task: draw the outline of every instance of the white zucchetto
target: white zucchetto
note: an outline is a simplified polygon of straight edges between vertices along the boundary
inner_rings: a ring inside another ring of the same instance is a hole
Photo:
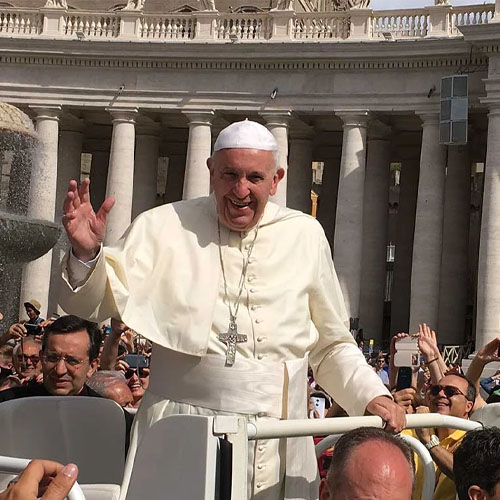
[[[224,149],[253,149],[269,151],[277,151],[278,147],[275,139],[272,133],[264,126],[256,122],[247,120],[232,123],[220,132],[214,145],[214,152]]]

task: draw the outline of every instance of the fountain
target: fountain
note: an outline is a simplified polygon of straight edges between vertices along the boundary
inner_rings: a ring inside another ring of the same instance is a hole
[[[31,167],[39,143],[31,119],[24,113],[14,106],[0,102],[0,167],[4,162],[9,171],[8,182],[4,182],[4,171],[0,172],[1,176],[0,193],[0,311],[4,314],[7,325],[18,320],[19,294],[23,264],[36,259],[48,252],[58,241],[62,230],[61,226],[51,221],[27,218]]]

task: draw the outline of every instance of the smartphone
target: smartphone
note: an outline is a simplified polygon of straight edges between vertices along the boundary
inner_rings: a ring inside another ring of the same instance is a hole
[[[325,412],[325,398],[317,397],[311,397],[312,406],[311,417],[313,417],[314,411],[315,409],[318,413],[320,418],[324,418]]]
[[[25,327],[28,334],[29,335],[39,335],[42,333],[42,329],[39,325],[28,323],[24,323],[24,327]]]
[[[124,361],[128,364],[130,368],[148,368],[149,366],[149,358],[143,355],[133,354],[129,354],[124,357]]]
[[[394,358],[394,365],[398,367],[415,367],[419,366],[419,354],[418,343],[417,338],[410,336],[397,340],[395,344],[396,352]]]
[[[399,367],[397,380],[396,391],[399,391],[411,387],[412,381],[412,367],[403,366]]]

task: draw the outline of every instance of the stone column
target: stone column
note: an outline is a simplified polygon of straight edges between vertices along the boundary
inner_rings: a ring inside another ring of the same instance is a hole
[[[341,165],[339,181],[334,244],[334,260],[349,316],[353,318],[359,318],[359,309],[363,236],[363,211],[366,153],[366,140],[368,112],[361,112],[345,113],[339,115],[343,122],[343,139]]]
[[[412,267],[410,315],[410,332],[417,331],[419,323],[425,322],[433,329],[437,329],[438,322],[440,275],[442,247],[445,173],[446,165],[446,147],[439,144],[439,114],[434,114],[421,115],[423,129],[420,162],[420,169],[414,239]]]
[[[468,146],[449,146],[448,151],[447,173],[445,187],[445,198],[443,232],[443,248],[442,253],[438,327],[439,337],[439,342],[445,344],[463,344],[465,339],[465,330],[467,299],[468,275],[468,250],[471,196],[470,182],[471,174],[471,165]]]
[[[92,150],[91,168],[90,175],[90,193],[92,205],[96,213],[104,201],[106,196],[106,189],[109,165],[110,153],[109,143],[104,141],[98,144],[96,148]]]
[[[376,345],[381,345],[383,329],[384,294],[387,264],[387,238],[388,216],[390,169],[391,145],[389,136],[390,132],[389,128],[380,124],[370,127],[367,151],[367,158],[365,180],[365,193],[363,211],[363,241],[361,287],[360,312],[360,325],[364,331],[365,338],[374,339]]]
[[[182,111],[189,121],[189,133],[184,181],[183,199],[191,199],[208,195],[210,191],[210,179],[206,161],[211,156],[211,128],[213,119],[215,115],[213,111]]]
[[[158,168],[159,146],[159,127],[156,125],[138,127],[136,141],[133,198],[132,219],[141,213],[156,206]]]
[[[40,142],[39,150],[34,160],[31,175],[29,202],[27,216],[33,218],[54,221],[56,200],[58,143],[60,105],[51,107],[34,107],[30,108],[36,113],[36,128]],[[47,314],[52,253],[51,251],[38,259],[25,265],[22,282],[20,312],[25,316],[23,301],[33,298],[39,301],[42,307],[42,316]]]
[[[288,171],[287,194],[286,198],[288,207],[299,210],[307,214],[311,214],[311,198],[312,176],[312,147],[313,129],[291,131],[290,146],[290,158]]]
[[[500,263],[500,143],[500,103],[490,107],[488,118],[488,128],[487,151],[485,170],[479,254],[477,294],[476,339],[475,347],[477,351],[491,340],[499,335],[500,307],[500,279],[499,275]]]
[[[411,284],[412,260],[416,210],[419,176],[419,159],[403,159],[402,165],[400,185],[399,204],[395,242],[395,256],[393,276],[393,285],[391,303],[391,336],[401,332],[408,332],[409,328]]]
[[[271,132],[275,138],[278,145],[278,160],[279,168],[283,168],[285,171],[285,176],[279,183],[277,192],[271,199],[273,202],[283,206],[287,206],[287,187],[288,153],[288,129],[291,112],[289,111],[275,112],[266,112],[268,111],[259,113],[264,119],[267,127]]]
[[[108,109],[112,117],[113,128],[109,163],[106,196],[115,198],[115,204],[108,217],[107,230],[104,242],[108,245],[115,243],[123,234],[131,222],[133,192],[134,170],[135,130],[135,122],[137,115],[137,109]]]
[[[337,203],[338,190],[340,170],[340,158],[330,158],[324,160],[323,182],[322,183],[318,206],[317,219],[321,224],[332,249],[334,245],[334,238]]]
[[[173,155],[168,158],[167,180],[165,196],[165,203],[169,203],[182,200],[183,187],[184,181],[184,176],[186,164],[186,157],[182,155]]]

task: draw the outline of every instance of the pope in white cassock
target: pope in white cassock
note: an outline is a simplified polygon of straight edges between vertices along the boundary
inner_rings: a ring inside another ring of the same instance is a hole
[[[207,161],[213,195],[161,206],[139,215],[116,245],[102,248],[107,216],[115,201],[108,197],[95,215],[90,204],[88,179],[79,186],[72,180],[64,204],[63,222],[73,249],[63,261],[61,305],[66,311],[97,321],[115,317],[154,342],[149,388],[139,409],[132,437],[130,461],[138,442],[153,422],[172,414],[240,414],[252,421],[263,419],[307,418],[307,365],[311,365],[316,379],[350,415],[376,414],[387,420],[388,427],[400,431],[405,422],[403,410],[394,403],[376,373],[368,366],[348,330],[348,317],[324,232],[314,217],[269,202],[285,172],[276,162],[277,145],[272,134],[260,124],[247,120],[232,124],[221,132],[214,146],[214,155]],[[318,498],[318,485],[312,438],[249,442],[249,497],[260,500]]]

